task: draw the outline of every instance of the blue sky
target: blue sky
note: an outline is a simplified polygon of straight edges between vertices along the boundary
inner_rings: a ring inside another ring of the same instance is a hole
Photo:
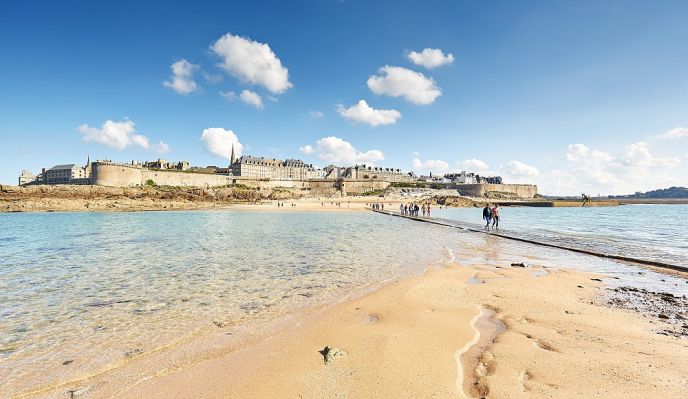
[[[60,163],[85,162],[85,158],[122,161],[155,159],[188,160],[194,165],[227,165],[227,146],[234,142],[246,155],[300,158],[315,164],[367,162],[425,173],[463,170],[502,175],[507,182],[534,182],[544,194],[626,193],[688,183],[688,3],[684,1],[532,1],[528,2],[390,1],[315,1],[165,2],[5,2],[0,13],[0,183],[14,184],[21,169],[36,171]]]

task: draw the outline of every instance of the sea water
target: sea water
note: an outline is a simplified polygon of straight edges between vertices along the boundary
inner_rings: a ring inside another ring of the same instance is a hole
[[[600,253],[661,262],[688,268],[688,205],[664,205],[644,204],[610,207],[501,207],[499,229],[501,233],[558,245],[588,250]],[[473,228],[482,228],[485,223],[482,219],[482,208],[449,208],[432,210],[432,216],[459,221]]]
[[[641,286],[675,292],[685,290],[685,282],[625,264],[449,228],[369,212],[211,211],[159,212],[30,213],[0,214],[0,398],[83,378],[116,367],[150,351],[217,330],[218,325],[247,325],[253,321],[279,318],[304,307],[330,303],[382,281],[419,272],[432,265],[452,262],[504,266],[523,261],[542,267],[570,267],[603,272],[618,276],[612,284]],[[518,209],[503,210],[505,226],[512,228]]]

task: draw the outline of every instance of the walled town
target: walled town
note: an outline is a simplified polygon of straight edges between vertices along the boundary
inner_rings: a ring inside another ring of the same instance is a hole
[[[504,184],[500,176],[486,177],[464,171],[436,176],[418,176],[411,172],[404,172],[400,169],[365,165],[342,166],[330,165],[318,168],[297,159],[280,160],[271,158],[248,156],[236,157],[232,147],[229,166],[225,167],[211,166],[200,167],[191,165],[188,161],[171,162],[161,159],[155,161],[122,163],[105,160],[91,161],[89,156],[84,166],[73,164],[63,164],[44,169],[37,175],[23,169],[18,180],[19,186],[46,185],[90,185],[116,187],[158,186],[181,187],[221,187],[238,185],[256,189],[285,189],[308,190],[315,195],[335,196],[360,195],[382,191],[391,186],[406,188],[409,193],[415,188],[430,186],[435,189],[457,190],[460,194],[473,197],[484,197],[491,192],[519,198],[534,198],[537,193],[536,185],[516,184]]]

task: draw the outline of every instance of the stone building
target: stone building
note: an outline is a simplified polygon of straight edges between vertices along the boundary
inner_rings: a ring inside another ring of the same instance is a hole
[[[65,164],[63,165],[57,165],[43,172],[43,182],[46,184],[71,184],[75,183],[74,180],[81,180],[87,179],[85,168],[82,167],[75,164]]]
[[[175,163],[173,162],[169,162],[163,159],[158,159],[155,161],[148,161],[143,163],[143,167],[151,169],[166,170],[176,170],[185,171],[189,169],[190,165],[188,161],[180,161]]]
[[[307,164],[300,160],[294,159],[281,160],[264,158],[265,157],[242,156],[234,161],[231,166],[233,176],[237,176],[264,179],[278,179],[303,180],[314,179],[318,177],[318,173],[313,165]]]
[[[18,179],[18,185],[21,186],[26,185],[32,183],[38,183],[38,176],[26,170],[22,170],[20,175]]]
[[[407,182],[416,180],[416,177],[411,174],[402,172],[401,169],[395,168],[389,168],[369,166],[364,164],[362,165],[358,165],[348,168],[342,177],[360,180],[365,179],[374,179],[392,182]]]

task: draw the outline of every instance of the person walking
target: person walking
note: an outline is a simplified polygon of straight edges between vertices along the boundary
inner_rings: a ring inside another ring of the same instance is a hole
[[[485,229],[489,231],[491,219],[491,210],[489,206],[489,204],[486,204],[483,210],[483,215],[482,213],[483,218],[486,222]]]
[[[492,218],[492,224],[493,228],[497,228],[498,230],[499,225],[500,213],[500,209],[498,204],[494,204],[496,205],[492,208],[491,214]]]
[[[431,208],[430,204],[427,204],[427,217],[430,217],[430,212]]]

